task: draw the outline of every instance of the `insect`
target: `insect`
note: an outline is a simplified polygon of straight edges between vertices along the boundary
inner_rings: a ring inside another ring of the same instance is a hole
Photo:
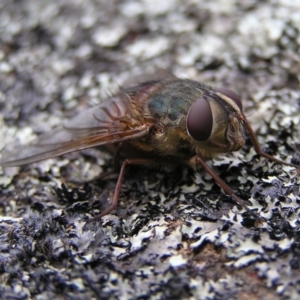
[[[133,86],[123,88],[118,94],[99,105],[83,112],[62,126],[53,131],[40,136],[36,141],[28,146],[3,155],[1,165],[5,167],[23,165],[91,147],[102,146],[113,152],[115,156],[124,158],[120,171],[111,205],[99,215],[89,220],[93,221],[99,219],[113,210],[117,206],[125,170],[128,165],[179,164],[187,164],[197,169],[201,167],[205,169],[234,201],[247,210],[251,211],[226,183],[206,164],[205,160],[210,159],[219,154],[239,150],[245,143],[243,135],[246,128],[257,153],[262,156],[277,163],[293,166],[295,165],[274,158],[261,150],[254,132],[244,113],[241,98],[234,92],[226,88],[213,88],[195,81],[168,76],[160,79],[151,79]]]

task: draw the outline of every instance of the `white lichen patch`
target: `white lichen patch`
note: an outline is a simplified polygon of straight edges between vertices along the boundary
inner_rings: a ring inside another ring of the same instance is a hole
[[[122,37],[126,34],[127,30],[126,26],[124,26],[124,24],[113,23],[113,24],[114,25],[109,28],[105,28],[101,27],[97,29],[93,36],[93,39],[95,42],[97,44],[104,47],[111,47],[116,46]]]
[[[152,38],[145,40],[138,40],[129,46],[128,45],[127,51],[130,56],[138,57],[142,59],[149,59],[161,54],[166,51],[169,47],[170,46],[167,39],[163,37],[158,37],[156,38]]]

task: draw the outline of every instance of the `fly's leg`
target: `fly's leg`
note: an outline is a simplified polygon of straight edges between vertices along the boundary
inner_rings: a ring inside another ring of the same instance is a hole
[[[95,217],[88,220],[88,222],[98,221],[98,220],[109,213],[117,207],[119,201],[119,197],[125,172],[126,167],[129,165],[138,165],[153,164],[155,160],[151,159],[126,159],[122,164],[118,179],[116,186],[111,204],[108,208],[101,213]]]
[[[243,118],[244,124],[245,124],[247,129],[252,143],[257,154],[277,163],[285,165],[294,167],[297,169],[299,169],[300,167],[295,165],[278,159],[268,154],[261,150],[261,148],[259,144],[256,136],[252,128],[245,115],[243,113]]]
[[[234,191],[217,175],[202,159],[198,156],[196,156],[194,157],[196,165],[197,166],[201,165],[210,175],[219,185],[224,191],[224,192],[232,198],[236,203],[242,207],[248,212],[255,215],[256,218],[260,218],[255,214],[254,214],[248,207],[238,196],[234,194]]]

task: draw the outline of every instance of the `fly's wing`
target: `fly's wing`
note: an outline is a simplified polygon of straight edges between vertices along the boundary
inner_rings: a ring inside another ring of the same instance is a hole
[[[4,151],[0,164],[3,166],[18,166],[54,157],[71,152],[91,147],[120,142],[141,137],[147,135],[151,125],[144,123],[140,116],[134,108],[130,98],[125,94],[121,94],[116,97],[108,100],[97,106],[84,111],[61,127],[59,127],[48,133],[43,134],[35,141],[31,144],[17,148],[12,151]]]
[[[178,78],[173,75],[166,70],[165,70],[161,68],[157,68],[153,73],[149,74],[141,74],[137,76],[135,76],[129,79],[125,82],[125,86],[129,86],[127,87],[133,86],[137,86],[140,84],[144,83],[148,83],[160,81],[162,82],[172,80],[177,80]]]

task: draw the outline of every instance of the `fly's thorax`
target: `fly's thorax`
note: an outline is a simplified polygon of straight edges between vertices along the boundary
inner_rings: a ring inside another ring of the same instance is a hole
[[[130,141],[129,142],[133,147],[141,152],[146,154],[152,157],[156,156],[165,157],[172,157],[185,160],[195,155],[194,149],[187,134],[183,127],[169,126],[159,126],[158,128],[154,127],[147,136],[142,138]]]
[[[146,102],[145,102],[147,109],[148,113],[158,122],[160,122],[167,126],[175,126],[185,121],[186,116],[189,109],[194,100],[202,96],[205,90],[206,86],[200,84],[200,83],[189,80],[180,80],[176,80],[166,81],[161,84],[160,88],[155,91],[155,93],[150,94]]]

